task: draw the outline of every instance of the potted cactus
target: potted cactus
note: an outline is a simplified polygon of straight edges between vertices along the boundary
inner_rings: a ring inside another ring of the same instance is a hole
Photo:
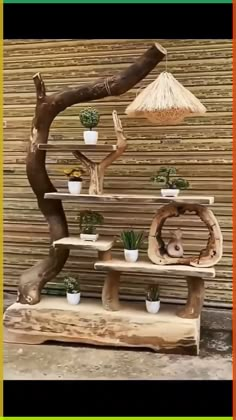
[[[149,287],[146,294],[146,308],[147,312],[154,314],[158,312],[160,308],[159,288],[157,285],[153,285]]]
[[[80,285],[78,279],[74,278],[75,277],[66,276],[64,280],[64,284],[66,289],[67,300],[69,304],[77,305],[80,301]]]
[[[66,169],[65,168],[64,173],[68,178],[68,189],[71,194],[75,194],[79,195],[81,191],[82,187],[82,180],[83,182],[82,175],[86,172],[81,168],[75,168],[71,169]]]
[[[96,228],[97,226],[102,224],[104,220],[103,216],[99,213],[93,211],[85,210],[86,211],[81,211],[79,215],[80,232],[80,237],[82,240],[89,241],[95,241],[97,240],[99,236],[100,235],[96,233]]]
[[[171,179],[172,176],[176,176],[176,168],[172,167],[162,167],[156,175],[152,176],[151,181],[158,183],[163,184],[164,188],[161,189],[161,195],[164,197],[177,197],[181,189],[182,190],[187,189],[189,186],[189,182],[183,178],[175,178]]]
[[[126,261],[129,262],[136,262],[138,258],[139,252],[139,248],[142,242],[143,238],[143,232],[135,232],[132,230],[128,231],[123,231],[120,236],[123,243],[124,249],[124,256]]]
[[[98,125],[100,118],[100,116],[97,110],[91,107],[89,107],[82,110],[81,111],[79,115],[80,121],[83,126],[90,130],[87,130],[83,132],[84,140],[85,144],[89,145],[93,145],[97,143],[98,137],[98,132],[96,131],[92,131],[92,129],[96,127]]]

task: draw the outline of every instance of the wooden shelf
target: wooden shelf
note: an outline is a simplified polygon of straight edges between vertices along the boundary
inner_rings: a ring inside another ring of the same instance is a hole
[[[78,248],[93,249],[99,251],[107,251],[111,249],[114,243],[114,238],[112,237],[107,237],[103,236],[98,238],[98,240],[94,242],[90,241],[85,241],[81,239],[78,237],[66,237],[59,240],[53,242],[53,246],[57,248],[63,248],[74,249]]]
[[[175,306],[162,304],[158,314],[146,313],[145,302],[139,303],[122,303],[119,311],[106,311],[98,300],[85,299],[82,294],[81,303],[77,305],[69,305],[64,297],[55,297],[43,296],[38,304],[34,305],[15,303],[7,309],[4,315],[4,342],[23,344],[40,344],[48,341],[71,342],[105,346],[147,348],[158,352],[197,355],[199,351],[200,331],[200,319],[188,319],[180,318],[175,314],[176,310]]]
[[[96,145],[76,144],[68,144],[64,143],[66,144],[38,144],[38,150],[53,151],[57,152],[55,151],[71,152],[75,151],[88,152],[109,152],[113,151],[117,149],[117,146],[115,145],[98,144]]]
[[[175,201],[175,202],[196,203],[201,204],[210,205],[214,203],[214,197],[206,196],[180,196],[175,198],[171,198],[163,197],[155,195],[146,195],[118,194],[108,194],[96,195],[82,194],[78,195],[72,194],[65,192],[55,192],[51,193],[46,193],[44,197],[47,199],[63,200],[72,201],[77,201],[85,203],[125,203],[134,204],[138,203],[143,204],[163,204]]]
[[[210,278],[215,278],[215,268],[208,268],[196,267],[181,265],[156,265],[152,263],[147,259],[139,260],[133,263],[127,262],[124,260],[114,260],[116,259],[108,261],[97,261],[94,266],[95,270],[102,271],[107,271],[130,272],[140,272],[156,274],[165,274],[185,276],[191,277]]]

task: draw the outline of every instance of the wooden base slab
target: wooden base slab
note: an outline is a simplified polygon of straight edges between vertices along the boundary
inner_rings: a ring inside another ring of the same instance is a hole
[[[13,343],[30,344],[38,344],[48,341],[72,342],[106,346],[135,347],[147,348],[158,352],[197,355],[199,351],[200,327],[200,319],[182,319],[175,315],[176,307],[162,304],[159,313],[154,315],[146,312],[145,302],[141,303],[128,302],[121,305],[121,310],[116,312],[109,312],[104,310],[99,300],[83,299],[79,305],[69,305],[64,297],[49,297],[45,296],[38,305],[24,305],[17,303],[10,306],[4,314],[4,341]]]

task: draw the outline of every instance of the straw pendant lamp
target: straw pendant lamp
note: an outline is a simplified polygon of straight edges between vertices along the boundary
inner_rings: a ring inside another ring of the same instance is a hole
[[[157,79],[145,88],[126,109],[125,113],[132,118],[137,116],[146,118],[152,123],[165,125],[168,124],[175,124],[182,121],[187,117],[205,114],[206,110],[205,106],[187,89],[177,81],[171,73],[164,71],[159,75]]]

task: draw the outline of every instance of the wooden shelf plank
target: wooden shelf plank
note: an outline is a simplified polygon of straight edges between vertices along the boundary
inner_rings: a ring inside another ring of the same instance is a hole
[[[81,239],[78,237],[66,237],[53,242],[53,246],[57,248],[62,248],[75,249],[77,248],[92,249],[100,251],[106,251],[111,249],[114,243],[114,239],[113,237],[109,237],[101,236],[95,241],[85,241]]]
[[[51,193],[46,193],[44,197],[47,199],[52,199],[72,201],[77,201],[85,203],[127,203],[134,204],[138,203],[143,204],[164,204],[175,201],[175,202],[196,203],[201,204],[210,205],[214,203],[214,197],[208,196],[181,196],[174,198],[163,197],[156,195],[146,195],[134,194],[136,195],[128,194],[111,194],[95,195],[83,194],[77,195],[66,192],[55,192]]]
[[[69,305],[64,297],[55,297],[43,296],[38,304],[32,305],[15,303],[7,309],[4,315],[4,342],[26,344],[40,344],[48,341],[71,342],[105,346],[134,347],[138,348],[143,347],[163,353],[192,354],[197,355],[199,351],[200,331],[200,318],[194,319],[186,319],[176,316],[176,306],[162,304],[158,314],[151,314],[146,312],[145,303],[123,302],[119,311],[108,311],[103,308],[99,300],[84,299],[83,295],[79,305]]]
[[[139,260],[133,263],[127,262],[124,260],[114,260],[116,259],[108,261],[97,261],[94,266],[95,270],[102,271],[108,271],[131,272],[140,272],[156,274],[179,275],[181,276],[214,278],[215,276],[215,268],[208,268],[196,267],[180,265],[156,265],[152,263],[147,259]]]
[[[113,151],[117,149],[117,146],[115,145],[98,144],[96,145],[76,144],[68,144],[64,143],[66,144],[38,144],[38,149],[40,150],[53,151],[74,152],[72,151],[91,152],[109,152]]]

